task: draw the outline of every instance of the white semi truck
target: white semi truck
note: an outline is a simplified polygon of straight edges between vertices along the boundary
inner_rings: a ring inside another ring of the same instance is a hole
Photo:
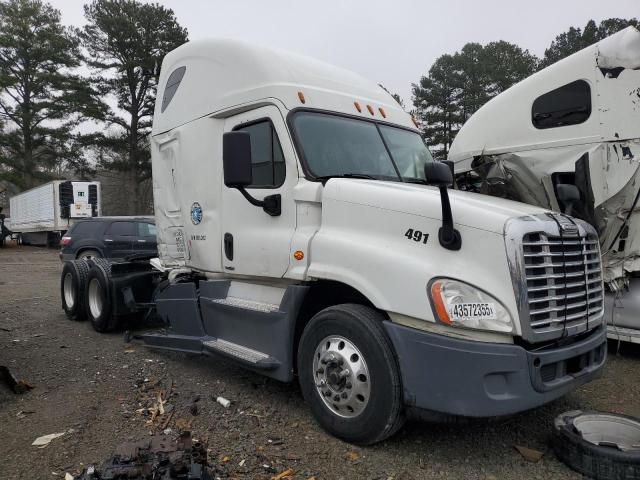
[[[600,253],[595,229],[586,222],[526,204],[447,189],[453,180],[449,165],[433,161],[413,121],[383,89],[353,73],[299,56],[233,41],[213,40],[187,43],[166,56],[163,63],[151,137],[155,212],[160,258],[119,263],[102,260],[65,262],[61,280],[62,306],[72,320],[87,317],[99,331],[111,330],[129,313],[155,311],[169,326],[166,332],[143,335],[143,341],[152,348],[226,357],[273,378],[290,383],[297,374],[303,394],[320,424],[331,433],[350,442],[369,444],[384,439],[398,430],[407,412],[422,411],[478,417],[510,414],[542,405],[591,380],[603,366],[606,356]]]
[[[597,231],[602,252],[605,293],[605,317],[610,338],[640,343],[640,158],[640,32],[633,27],[629,27],[533,75],[491,100],[470,118],[457,135],[448,157],[455,165],[458,188],[511,199],[570,214],[589,222]]]
[[[10,198],[11,231],[15,235],[19,235],[24,244],[45,245],[57,245],[61,236],[72,226],[75,219],[101,216],[101,201],[100,182],[74,181],[57,180],[39,186],[23,192]]]

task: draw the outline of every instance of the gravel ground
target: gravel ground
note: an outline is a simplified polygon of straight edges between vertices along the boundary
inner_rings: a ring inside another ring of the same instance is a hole
[[[167,425],[174,433],[189,428],[195,438],[208,440],[212,462],[221,478],[269,478],[291,467],[295,472],[294,479],[432,479],[575,479],[582,478],[559,462],[548,448],[553,417],[568,409],[600,409],[640,416],[640,348],[623,344],[619,355],[610,355],[603,377],[547,406],[502,420],[474,421],[451,425],[410,422],[394,437],[379,445],[365,448],[351,446],[324,433],[315,423],[296,386],[278,383],[216,359],[154,352],[139,346],[125,346],[121,333],[104,335],[95,332],[88,323],[69,322],[60,308],[59,289],[60,264],[56,251],[31,247],[10,247],[0,251],[0,365],[7,365],[15,374],[33,384],[34,390],[19,396],[0,385],[0,479],[64,479],[64,472],[78,473],[83,465],[101,463],[120,442],[142,439],[163,429],[169,413],[148,424],[149,417],[135,411],[152,406],[157,391],[172,389],[167,404],[174,407]],[[545,452],[538,463],[526,462],[513,446],[521,445]],[[69,432],[42,449],[30,445],[37,436],[65,431]],[[218,395],[233,401],[228,410],[214,401]]]

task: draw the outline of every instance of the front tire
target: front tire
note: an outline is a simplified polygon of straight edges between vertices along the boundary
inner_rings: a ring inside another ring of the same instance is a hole
[[[109,261],[102,259],[93,259],[87,278],[87,286],[85,292],[85,306],[86,314],[92,325],[95,330],[101,333],[105,333],[115,330],[118,325],[118,317],[113,314],[112,296],[111,265]]]
[[[319,424],[332,435],[352,443],[366,445],[382,441],[395,433],[403,425],[402,388],[398,364],[391,343],[382,326],[383,316],[378,312],[362,305],[345,304],[327,308],[316,314],[305,328],[300,341],[298,353],[298,371],[301,390]]]

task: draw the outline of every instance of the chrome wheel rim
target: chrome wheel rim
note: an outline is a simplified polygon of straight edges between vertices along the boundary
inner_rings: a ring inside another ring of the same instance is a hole
[[[63,289],[64,299],[67,309],[73,309],[75,302],[75,291],[73,283],[73,279],[71,273],[67,273],[64,278],[63,285]]]
[[[88,260],[94,258],[94,256],[89,250],[88,252],[84,252],[80,254],[80,259]]]
[[[102,288],[97,278],[93,278],[89,284],[89,290],[88,294],[89,306],[90,311],[93,318],[99,318],[103,309]]]
[[[361,414],[369,403],[371,388],[369,370],[365,359],[357,347],[345,337],[334,335],[323,339],[316,348],[313,359],[313,376],[318,394],[332,413],[344,418],[352,418]]]

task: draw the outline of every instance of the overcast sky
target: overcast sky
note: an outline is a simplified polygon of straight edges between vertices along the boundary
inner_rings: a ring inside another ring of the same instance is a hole
[[[162,4],[173,9],[179,22],[188,29],[190,40],[211,37],[237,38],[302,53],[357,72],[401,95],[407,107],[411,107],[411,83],[418,81],[438,56],[458,50],[467,42],[487,43],[498,39],[512,42],[540,56],[555,36],[573,26],[583,26],[590,18],[597,21],[612,17],[630,18],[640,16],[640,0],[539,0],[533,1],[509,0],[351,0],[172,0],[157,0]],[[64,23],[78,26],[84,24],[83,9],[84,0],[48,0],[51,4],[62,12]]]

